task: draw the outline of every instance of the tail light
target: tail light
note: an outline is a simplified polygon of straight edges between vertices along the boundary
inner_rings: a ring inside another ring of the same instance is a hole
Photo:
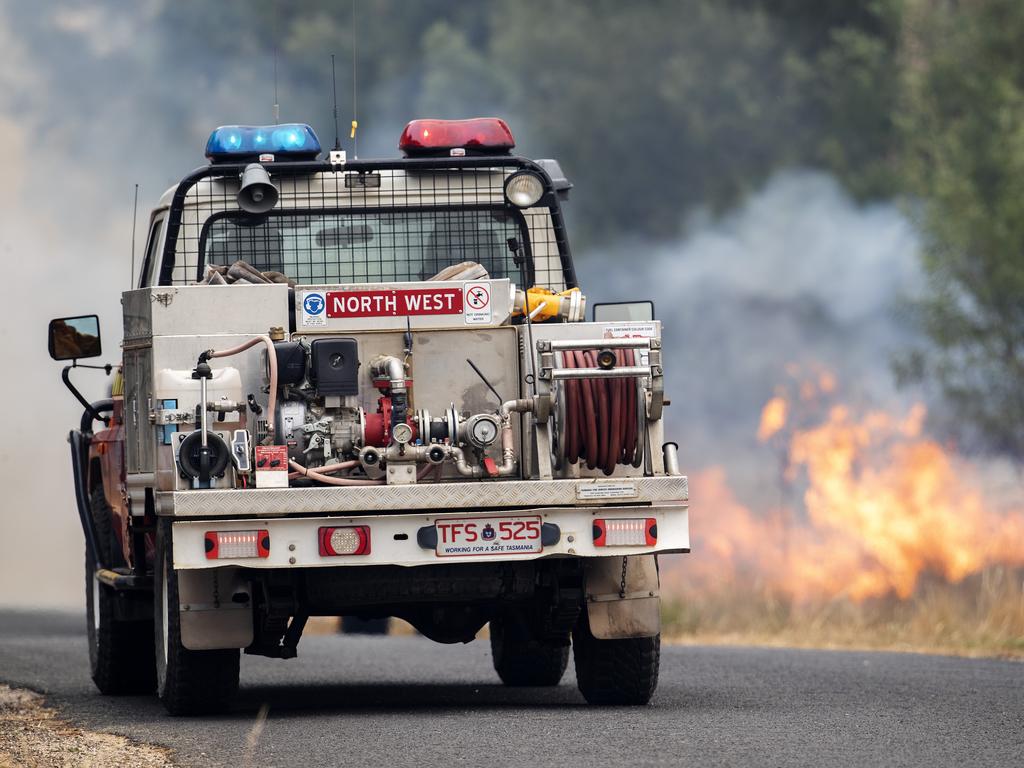
[[[319,555],[324,556],[365,555],[370,554],[371,549],[370,530],[369,526],[348,526],[346,527],[321,527],[318,532],[319,548]]]
[[[269,530],[246,530],[244,531],[208,531],[205,535],[205,547],[207,559],[223,559],[268,558],[270,553],[270,543]]]
[[[593,523],[593,531],[594,545],[598,547],[631,546],[654,546],[657,542],[657,521],[653,518],[633,518],[631,519],[595,519]]]

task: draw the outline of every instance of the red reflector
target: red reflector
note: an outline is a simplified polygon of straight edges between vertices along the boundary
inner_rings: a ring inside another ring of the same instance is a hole
[[[633,519],[594,519],[593,530],[594,545],[599,547],[620,546],[654,546],[657,542],[657,521],[653,518],[637,518]]]
[[[247,530],[245,531],[210,531],[205,534],[205,549],[207,559],[268,558],[270,553],[270,545],[269,530]]]
[[[459,148],[486,152],[506,154],[515,146],[514,138],[506,122],[499,118],[476,118],[464,120],[414,120],[406,125],[399,142],[399,149],[407,154],[428,153],[435,154],[439,151]]]
[[[369,526],[349,526],[345,527],[321,527],[318,532],[319,552],[320,556],[366,555],[370,553],[371,549],[370,530]]]

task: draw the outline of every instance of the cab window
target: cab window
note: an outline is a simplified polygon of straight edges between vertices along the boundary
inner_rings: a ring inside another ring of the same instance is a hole
[[[164,218],[160,217],[153,222],[147,243],[140,279],[139,287],[155,285],[154,275],[158,274],[159,264],[161,255],[160,248],[162,241]]]

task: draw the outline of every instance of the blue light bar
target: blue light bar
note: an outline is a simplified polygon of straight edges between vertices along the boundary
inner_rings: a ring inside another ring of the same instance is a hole
[[[285,155],[292,159],[317,157],[321,150],[320,143],[312,128],[306,124],[281,124],[270,126],[222,126],[215,129],[211,134],[206,147],[206,156],[212,160],[239,160],[264,154]]]

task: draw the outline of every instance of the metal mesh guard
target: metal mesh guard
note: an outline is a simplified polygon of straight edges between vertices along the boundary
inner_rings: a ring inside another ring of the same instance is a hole
[[[531,268],[530,283],[561,290],[574,283],[565,238],[556,232],[562,218],[543,205],[523,211],[507,204],[503,190],[505,179],[516,168],[418,168],[392,167],[355,171],[321,168],[314,172],[281,174],[268,165],[281,199],[271,212],[261,215],[248,214],[238,207],[239,179],[233,169],[218,177],[216,166],[178,188],[180,224],[165,253],[173,253],[173,267],[163,275],[162,283],[189,285],[203,278],[207,264],[228,265],[241,258],[261,271],[280,272],[299,284],[400,282],[426,280],[452,264],[473,260],[483,265],[491,277],[522,282],[506,241],[515,236],[523,246]]]

